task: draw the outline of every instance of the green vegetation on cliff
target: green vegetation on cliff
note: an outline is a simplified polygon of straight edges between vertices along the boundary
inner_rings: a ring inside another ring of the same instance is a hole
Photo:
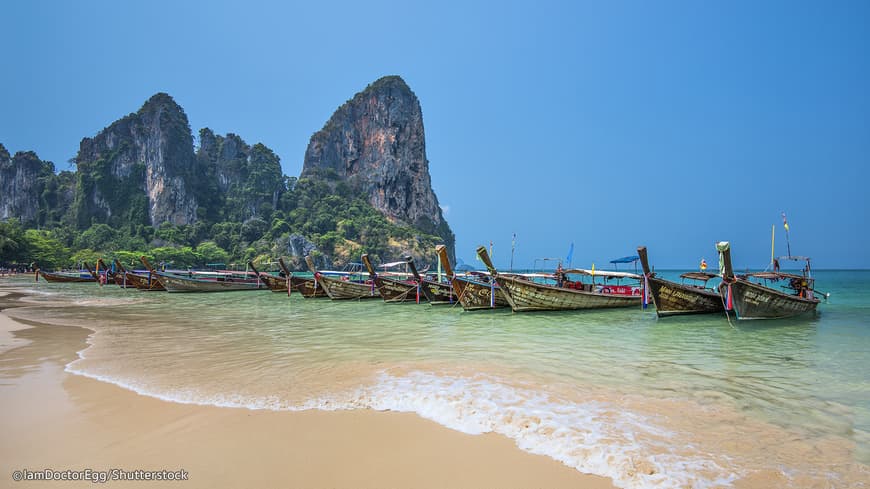
[[[99,221],[79,232],[71,222],[57,224],[44,230],[26,229],[15,219],[0,222],[0,254],[2,262],[28,264],[35,262],[46,268],[73,267],[82,261],[93,262],[97,258],[112,259],[117,258],[124,263],[138,263],[138,256],[145,255],[160,263],[168,263],[176,267],[200,267],[213,262],[241,265],[252,259],[262,263],[274,262],[280,256],[288,256],[291,236],[304,236],[323,254],[337,264],[358,260],[363,251],[369,253],[375,261],[392,260],[407,252],[423,257],[430,257],[435,245],[444,241],[440,237],[426,234],[412,228],[391,222],[344,182],[315,178],[296,179],[291,177],[286,179],[275,208],[268,206],[249,219],[214,222],[200,221],[190,225],[174,225],[166,223],[156,227],[139,223],[122,223],[118,227]]]

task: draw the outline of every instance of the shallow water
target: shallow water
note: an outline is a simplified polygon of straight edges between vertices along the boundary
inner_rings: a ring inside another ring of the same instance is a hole
[[[378,301],[340,302],[265,292],[202,294],[145,293],[91,284],[24,284],[38,293],[30,299],[44,305],[7,311],[11,316],[86,326],[94,330],[89,347],[66,369],[171,401],[264,409],[342,409],[367,408],[415,412],[449,427],[470,433],[497,432],[514,439],[520,448],[552,457],[580,470],[609,477],[620,487],[723,487],[756,474],[777,474],[784,487],[864,487],[870,461],[870,294],[870,271],[824,271],[816,273],[817,289],[832,293],[816,315],[789,320],[730,323],[719,315],[657,319],[652,309],[516,314],[504,310],[467,313],[457,307],[382,303]]]

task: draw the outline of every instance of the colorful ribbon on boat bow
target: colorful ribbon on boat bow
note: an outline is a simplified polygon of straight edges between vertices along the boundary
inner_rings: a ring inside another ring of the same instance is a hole
[[[649,289],[648,274],[644,274],[644,278],[642,296],[643,297],[642,301],[643,305],[642,308],[645,309],[648,307],[649,299]]]
[[[491,276],[490,284],[491,282],[491,292],[490,303],[490,307],[494,309],[495,303],[495,293],[494,289],[495,285],[495,278]]]

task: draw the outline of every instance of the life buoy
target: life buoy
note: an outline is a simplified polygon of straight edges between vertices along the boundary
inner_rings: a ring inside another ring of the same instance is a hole
[[[601,289],[601,293],[606,294],[607,294],[611,293],[611,289],[608,287],[604,287]]]
[[[633,295],[641,295],[641,290],[638,288],[634,288],[633,291]]]

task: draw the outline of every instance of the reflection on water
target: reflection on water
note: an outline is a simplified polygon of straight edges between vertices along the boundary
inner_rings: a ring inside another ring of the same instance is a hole
[[[17,317],[88,326],[96,331],[89,348],[68,369],[167,399],[182,402],[278,409],[363,407],[413,411],[451,427],[470,432],[495,431],[515,439],[522,448],[550,456],[585,471],[609,476],[625,487],[721,486],[755,471],[774,470],[796,485],[834,479],[844,488],[866,477],[870,426],[870,387],[866,374],[870,350],[870,306],[866,297],[869,272],[818,272],[817,286],[833,295],[817,314],[797,319],[729,323],[721,316],[686,316],[657,320],[651,309],[521,314],[505,311],[465,313],[458,308],[374,302],[336,302],[267,293],[175,294],[149,293],[83,284],[40,284],[33,299],[44,307],[7,311]]]

